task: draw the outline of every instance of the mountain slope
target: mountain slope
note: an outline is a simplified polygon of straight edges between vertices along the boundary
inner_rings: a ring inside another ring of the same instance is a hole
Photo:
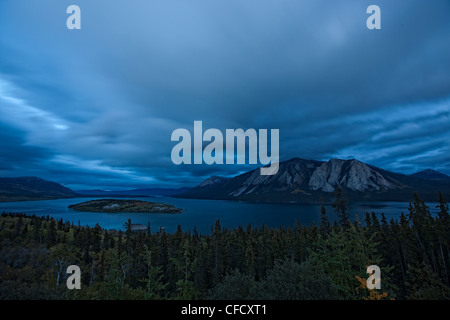
[[[97,196],[101,197],[110,196],[123,196],[138,197],[143,196],[141,197],[162,196],[169,196],[187,191],[191,188],[184,188],[174,188],[176,189],[168,188],[147,188],[141,189],[125,190],[105,191],[100,189],[88,190],[75,190],[76,193],[82,195]]]
[[[176,196],[185,198],[226,199],[263,202],[306,202],[329,201],[338,187],[342,188],[349,199],[360,201],[366,200],[401,201],[409,201],[413,193],[418,192],[426,201],[435,201],[438,189],[446,194],[450,194],[450,183],[446,181],[426,180],[387,171],[364,163],[354,159],[350,160],[332,159],[327,162],[296,158],[280,163],[278,174],[271,176],[261,176],[259,169],[253,170],[233,178],[228,179],[215,177],[210,184],[212,178],[208,179],[195,188]]]
[[[450,176],[444,174],[434,170],[428,169],[421,171],[410,175],[410,176],[423,179],[442,180],[450,180]]]
[[[54,182],[49,181],[36,177],[19,177],[15,178],[0,178],[0,201],[15,201],[36,200],[51,199],[76,197],[76,195],[72,190]]]

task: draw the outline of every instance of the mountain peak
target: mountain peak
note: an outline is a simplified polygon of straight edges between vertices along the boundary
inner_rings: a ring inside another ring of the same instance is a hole
[[[282,201],[301,201],[300,199],[307,201],[313,197],[330,196],[339,187],[351,192],[363,193],[374,192],[383,192],[402,189],[405,185],[396,179],[400,176],[369,165],[355,159],[331,159],[327,161],[306,160],[299,158],[294,158],[281,162],[278,173],[272,176],[261,176],[258,168],[231,178],[227,178],[214,176],[204,181],[196,188],[190,190],[182,195],[186,197],[203,198],[230,199],[265,201],[276,198]]]
[[[206,180],[198,186],[176,196],[184,198],[217,199],[264,202],[314,202],[331,201],[335,190],[340,187],[348,198],[357,201],[370,201],[374,200],[389,201],[409,201],[414,192],[418,192],[425,201],[434,201],[438,190],[442,191],[445,196],[450,195],[450,177],[433,171],[425,171],[427,178],[418,178],[413,175],[409,176],[388,171],[365,163],[356,159],[331,159],[327,161],[306,160],[299,158],[294,158],[280,162],[278,174],[271,176],[261,176],[259,168],[239,175],[232,178],[227,178],[214,176]],[[433,177],[446,177],[446,180],[429,178],[433,172]]]
[[[345,160],[341,159],[331,159],[327,162],[323,162],[312,174],[309,183],[309,187],[314,191],[319,190],[325,192],[333,192],[338,187],[344,187],[354,191],[377,191],[393,189],[400,187],[400,184],[395,181],[388,179],[376,169],[358,160],[354,159]]]

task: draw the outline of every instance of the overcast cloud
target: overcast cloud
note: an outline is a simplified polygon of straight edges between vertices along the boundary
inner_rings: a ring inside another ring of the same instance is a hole
[[[192,132],[194,120],[202,120],[204,128],[280,129],[280,160],[296,157],[319,160],[334,158],[355,158],[389,170],[409,174],[429,167],[450,175],[450,2],[446,0],[375,0],[371,1],[293,0],[81,0],[1,0],[0,8],[0,176],[34,175],[53,180],[75,188],[101,188],[195,185],[210,175],[234,175],[253,167],[222,165],[173,165],[170,158],[172,130],[186,128]],[[72,4],[80,5],[82,13],[82,30],[66,29],[66,7]],[[366,29],[366,8],[372,4],[380,5],[382,13],[382,30]]]

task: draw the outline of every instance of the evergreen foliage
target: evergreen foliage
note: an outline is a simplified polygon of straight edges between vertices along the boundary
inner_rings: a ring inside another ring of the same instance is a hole
[[[323,206],[319,225],[304,226],[299,223],[289,228],[241,227],[232,230],[225,228],[217,221],[208,235],[201,235],[195,230],[185,232],[179,227],[175,233],[166,233],[164,229],[152,233],[150,227],[141,232],[131,231],[131,220],[126,222],[125,231],[105,230],[98,225],[94,227],[84,227],[48,217],[32,216],[19,213],[2,213],[0,220],[0,299],[275,299],[350,299],[450,299],[450,221],[447,201],[439,194],[438,216],[432,216],[429,209],[416,193],[407,214],[402,213],[399,219],[387,221],[386,217],[367,212],[364,224],[348,218],[346,203],[338,192],[334,206],[340,222],[331,225]],[[365,280],[369,275],[365,272],[369,265],[380,265],[382,289],[376,292],[367,290]],[[81,290],[68,290],[65,285],[68,276],[65,271],[69,265],[79,265],[82,273]]]

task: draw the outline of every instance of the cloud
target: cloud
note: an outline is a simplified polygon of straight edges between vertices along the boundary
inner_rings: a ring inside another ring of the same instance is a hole
[[[150,1],[131,0],[126,2],[77,0],[82,12],[82,30],[70,31],[65,28],[67,3],[54,0],[29,1],[7,0],[0,3],[0,116],[5,128],[3,146],[17,155],[11,158],[3,152],[3,173],[28,172],[74,184],[77,176],[90,185],[196,184],[202,179],[213,174],[233,175],[254,166],[175,166],[170,162],[171,132],[178,128],[192,129],[194,120],[202,120],[205,128],[280,129],[280,154],[283,161],[295,156],[323,160],[333,157],[353,157],[387,169],[408,172],[431,167],[449,174],[449,152],[450,46],[449,1],[437,0],[430,4],[421,1],[377,0],[382,12],[382,30],[371,31],[366,28],[366,9],[372,2],[308,0]]]

